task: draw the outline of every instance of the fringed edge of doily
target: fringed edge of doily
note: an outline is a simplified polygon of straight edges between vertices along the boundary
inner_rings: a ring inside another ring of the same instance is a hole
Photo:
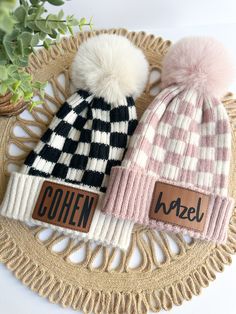
[[[43,65],[48,64],[52,60],[58,57],[58,55],[63,55],[63,51],[75,52],[78,48],[79,44],[86,39],[92,36],[98,35],[104,33],[123,35],[129,39],[135,44],[139,47],[150,50],[154,51],[158,51],[158,54],[163,55],[167,52],[168,49],[171,44],[171,41],[165,40],[161,37],[157,37],[151,34],[147,34],[144,32],[130,32],[125,29],[111,29],[107,30],[102,30],[83,32],[79,33],[75,36],[68,37],[64,37],[59,44],[52,45],[48,50],[43,49],[39,50],[36,54],[32,54],[30,58],[29,71],[32,72],[42,68]]]
[[[15,276],[19,280],[33,291],[37,292],[41,296],[48,299],[50,302],[59,304],[65,307],[70,307],[75,310],[81,310],[86,314],[92,313],[97,314],[106,313],[110,314],[131,313],[141,313],[145,314],[149,311],[158,312],[162,309],[169,310],[175,305],[181,305],[184,300],[189,300],[195,295],[199,295],[202,288],[207,287],[216,277],[216,273],[224,271],[224,266],[231,264],[231,255],[236,252],[236,228],[232,223],[232,219],[236,220],[235,214],[231,220],[227,244],[216,247],[200,266],[188,276],[159,291],[122,292],[107,292],[83,289],[83,287],[75,287],[68,283],[63,282],[58,278],[50,273],[40,265],[37,264],[20,249],[4,228],[0,224],[0,259]]]

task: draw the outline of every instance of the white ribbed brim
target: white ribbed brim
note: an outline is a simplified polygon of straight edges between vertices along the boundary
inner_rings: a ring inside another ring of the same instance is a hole
[[[15,219],[27,223],[49,227],[54,230],[56,230],[70,236],[70,237],[87,240],[93,240],[97,242],[116,247],[118,247],[123,250],[127,249],[130,242],[130,239],[134,223],[130,221],[103,214],[100,209],[105,194],[81,186],[63,182],[61,182],[64,185],[82,189],[88,191],[99,193],[99,200],[92,221],[89,232],[85,233],[57,226],[36,220],[32,219],[32,214],[36,204],[42,185],[45,180],[47,181],[59,183],[60,181],[51,179],[23,174],[15,172],[11,174],[6,192],[0,208],[0,214],[6,217]]]

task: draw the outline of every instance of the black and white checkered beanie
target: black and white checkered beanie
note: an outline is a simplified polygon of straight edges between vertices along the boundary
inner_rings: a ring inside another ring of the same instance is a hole
[[[148,72],[148,64],[142,52],[138,49],[125,37],[107,34],[93,37],[81,45],[71,67],[71,74],[73,85],[76,91],[61,107],[54,117],[46,131],[35,148],[28,156],[20,173],[12,173],[4,200],[1,206],[0,213],[5,216],[38,225],[45,225],[69,235],[85,239],[91,239],[123,249],[127,248],[133,224],[127,221],[101,213],[100,208],[108,182],[111,168],[121,164],[130,137],[133,133],[137,123],[136,111],[134,100],[143,90],[146,83]],[[91,219],[89,227],[84,232],[74,227],[70,228],[69,217],[69,207],[78,190],[96,196],[96,207]],[[61,214],[58,212],[50,223],[50,214],[46,220],[34,216],[36,208],[42,200],[40,195],[41,191],[47,189],[46,185],[51,185],[55,188],[65,188],[61,198],[55,197],[54,213],[62,207]],[[67,225],[63,225],[62,221],[67,221]],[[71,187],[74,191],[68,191]]]
[[[102,192],[106,192],[107,180],[112,166],[120,165],[122,159],[127,145],[129,136],[132,135],[137,124],[136,111],[133,99],[130,97],[126,99],[126,103],[113,108],[110,104],[106,103],[103,98],[97,98],[87,92],[88,91],[79,90],[67,100],[56,114],[51,124],[41,139],[35,150],[30,153],[25,162],[24,172],[30,175],[59,179],[69,183],[86,186]]]

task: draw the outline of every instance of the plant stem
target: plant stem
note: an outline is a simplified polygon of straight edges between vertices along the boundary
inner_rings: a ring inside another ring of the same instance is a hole
[[[64,20],[59,20],[45,19],[37,19],[33,20],[28,20],[29,22],[34,21],[38,22],[39,21],[44,21],[55,22],[59,22],[64,23],[68,21]]]
[[[71,21],[69,20],[70,21],[64,20],[60,20],[46,19],[38,19],[34,20],[28,20],[29,22],[34,21],[38,21],[36,22],[40,21],[44,21],[55,22],[65,23]],[[92,24],[90,23],[86,23],[88,24],[83,24],[84,26],[88,26]]]
[[[44,45],[42,44],[34,46],[38,48],[39,47],[44,47]],[[49,46],[52,46],[58,44],[56,43],[50,43]]]

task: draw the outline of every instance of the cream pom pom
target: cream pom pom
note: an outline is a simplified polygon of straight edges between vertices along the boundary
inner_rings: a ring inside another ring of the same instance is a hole
[[[235,70],[230,53],[225,48],[222,44],[213,38],[203,37],[189,37],[181,40],[172,46],[165,57],[163,62],[162,79],[162,86],[165,87],[175,84],[179,84],[185,87],[192,87],[198,90],[202,95],[213,95],[217,97],[223,96],[230,84],[233,82]]]
[[[142,51],[123,36],[112,34],[103,34],[91,38],[81,44],[76,55],[71,67],[71,76],[73,85],[77,89],[83,89],[89,91],[97,97],[103,97],[108,103],[118,104],[123,101],[124,97],[133,96],[131,97],[137,98],[143,91],[146,85],[148,76],[148,63]]]

